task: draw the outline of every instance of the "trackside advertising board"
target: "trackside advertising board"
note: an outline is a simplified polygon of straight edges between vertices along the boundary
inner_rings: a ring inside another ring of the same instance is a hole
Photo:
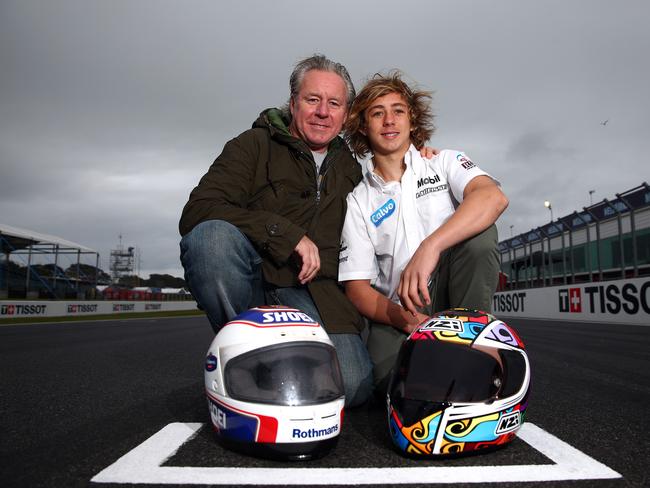
[[[0,301],[0,319],[31,317],[58,317],[125,313],[159,311],[194,310],[198,307],[195,301],[150,302],[146,301],[129,302],[123,301],[118,302],[102,301]]]
[[[499,317],[515,317],[579,321],[620,323],[627,324],[650,325],[650,278],[638,278],[634,279],[598,282],[541,288],[516,290],[496,293],[493,297],[493,313]]]

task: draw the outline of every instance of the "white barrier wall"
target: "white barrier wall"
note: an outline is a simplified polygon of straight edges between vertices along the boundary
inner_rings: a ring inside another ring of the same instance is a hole
[[[192,310],[198,309],[195,301],[172,301],[166,302],[138,301],[32,301],[0,301],[0,319],[7,318],[30,317],[59,317],[138,312],[161,311]]]
[[[493,297],[493,313],[501,318],[515,317],[545,319],[650,325],[650,278],[639,278],[635,279],[610,281],[551,287],[516,290],[496,293]],[[193,310],[197,309],[196,301],[174,301],[164,302],[142,301],[24,301],[0,301],[0,318],[35,317],[57,317],[156,311]]]
[[[569,285],[552,287],[517,290],[496,293],[493,297],[493,313],[499,317],[514,317],[614,323],[650,325],[650,277],[632,279]]]

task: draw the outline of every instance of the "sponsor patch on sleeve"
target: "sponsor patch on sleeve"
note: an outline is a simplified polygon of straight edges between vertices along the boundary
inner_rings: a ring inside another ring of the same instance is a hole
[[[456,158],[464,169],[468,170],[476,166],[468,157],[461,153],[458,153],[456,157]]]

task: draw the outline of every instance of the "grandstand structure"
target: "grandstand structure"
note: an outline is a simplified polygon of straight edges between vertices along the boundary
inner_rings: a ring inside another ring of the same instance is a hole
[[[13,298],[55,298],[80,297],[95,289],[98,281],[99,253],[91,248],[54,236],[40,233],[3,224],[0,224],[0,299]],[[66,272],[62,267],[64,258],[71,262]],[[84,266],[81,260],[87,261],[89,255],[93,266]],[[94,275],[88,276],[83,269],[94,268]]]
[[[552,286],[641,277],[650,275],[650,186],[646,182],[625,192],[616,194],[614,199],[606,199],[518,235],[500,242],[499,247],[502,276],[507,276],[507,282],[500,287],[506,290]]]

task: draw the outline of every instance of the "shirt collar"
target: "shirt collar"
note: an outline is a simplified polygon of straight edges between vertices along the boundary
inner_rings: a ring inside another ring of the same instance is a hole
[[[366,161],[366,176],[370,184],[379,188],[385,188],[387,184],[382,177],[374,172],[375,166],[371,156]]]
[[[416,175],[418,169],[423,163],[424,159],[421,155],[419,150],[415,148],[414,144],[411,144],[405,156],[406,171],[410,170],[412,174]]]
[[[382,177],[374,172],[375,166],[371,155],[365,162],[366,170],[366,175],[370,183],[381,188],[386,187],[390,183],[385,182]],[[409,148],[405,154],[404,159],[406,170],[416,174],[416,169],[415,167],[422,158],[419,152],[412,143]]]

